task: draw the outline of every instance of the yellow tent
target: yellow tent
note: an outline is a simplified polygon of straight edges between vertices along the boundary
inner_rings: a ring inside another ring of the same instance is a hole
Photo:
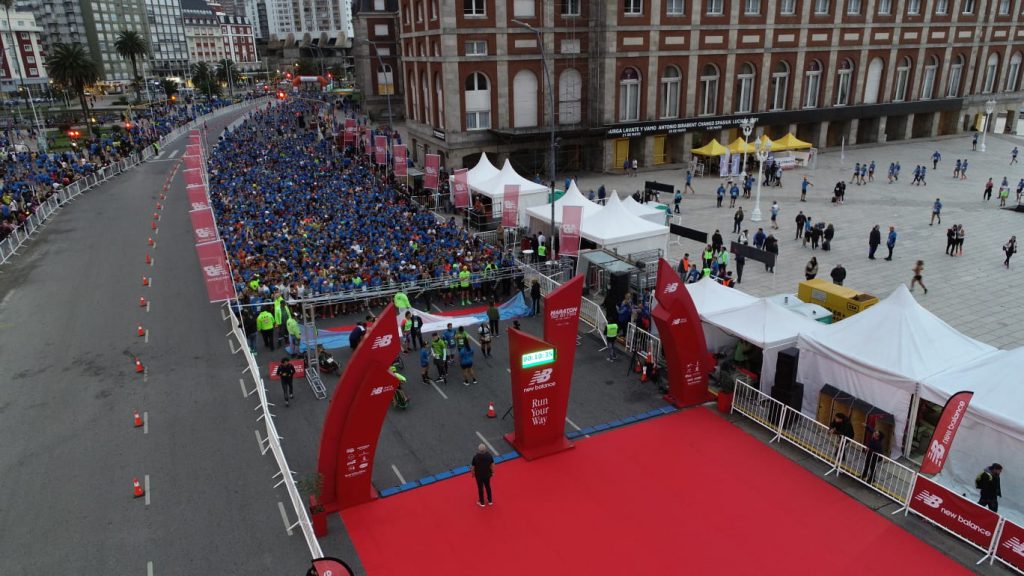
[[[743,138],[737,137],[728,147],[729,151],[733,154],[754,153],[756,148],[753,144],[744,142]]]
[[[772,151],[804,149],[808,149],[812,147],[810,143],[802,141],[798,139],[790,133],[772,142]]]
[[[712,139],[712,141],[703,147],[692,150],[692,153],[704,156],[720,156],[729,154],[729,149],[725,147],[715,139]]]
[[[771,145],[772,141],[771,138],[766,135],[768,134],[762,134],[760,140],[762,148],[767,147],[770,143]]]

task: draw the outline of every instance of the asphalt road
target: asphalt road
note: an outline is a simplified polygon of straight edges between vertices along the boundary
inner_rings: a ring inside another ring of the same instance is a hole
[[[305,574],[310,555],[299,531],[289,538],[277,503],[288,501],[283,489],[273,489],[276,466],[270,456],[261,456],[256,443],[254,397],[244,400],[239,382],[243,360],[230,354],[218,307],[208,303],[194,252],[180,172],[171,185],[156,235],[149,227],[161,187],[182,153],[184,138],[164,148],[162,156],[90,192],[63,210],[0,274],[0,438],[0,574]],[[148,498],[133,498],[132,478],[149,482]],[[208,122],[212,136],[239,115],[232,114]],[[147,415],[146,428],[133,428],[134,409]],[[146,375],[134,373],[135,355],[146,365]],[[339,544],[329,551],[344,557],[352,552]],[[152,287],[141,287],[141,276],[152,276]],[[152,303],[149,311],[139,306],[140,295]],[[139,323],[149,332],[145,339],[136,335]],[[152,267],[143,263],[148,248],[154,259]],[[154,249],[146,246],[150,235],[157,243]]]

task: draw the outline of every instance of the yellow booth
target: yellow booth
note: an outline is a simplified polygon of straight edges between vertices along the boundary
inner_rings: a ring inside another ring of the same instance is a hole
[[[807,281],[800,282],[797,295],[799,299],[805,302],[819,305],[832,312],[834,323],[862,311],[879,302],[878,297],[849,288],[837,285],[821,279],[814,279]]]

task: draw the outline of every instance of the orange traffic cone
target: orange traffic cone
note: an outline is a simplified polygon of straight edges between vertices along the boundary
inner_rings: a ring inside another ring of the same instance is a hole
[[[148,251],[146,253],[145,259],[145,263],[147,264],[151,264],[152,260],[150,255]]]
[[[143,373],[145,369],[140,360],[136,357],[135,360],[135,372],[138,373]]]
[[[489,418],[495,418],[496,416],[496,412],[495,410],[493,401],[491,401],[490,403],[489,401],[488,409],[486,415]]]
[[[136,476],[133,480],[133,492],[135,498],[143,497],[145,495],[145,491]]]
[[[155,244],[153,239],[151,238],[153,237],[149,237],[148,240],[148,246],[153,247]]]
[[[140,307],[145,307],[147,306],[147,302],[144,297],[140,297],[139,301],[140,305]]]
[[[155,213],[157,212],[153,213],[153,220],[159,220],[159,213]]]
[[[148,278],[144,276],[142,276],[142,286],[149,286],[150,284],[150,282]]]
[[[136,410],[133,414],[134,423],[134,427],[142,427],[144,423],[142,418],[139,412]]]
[[[154,220],[151,225],[151,229],[154,230],[158,229],[157,228],[157,224]]]
[[[156,209],[158,210],[162,210],[163,207],[162,207],[161,203],[157,202],[156,205]]]
[[[144,337],[146,332],[145,331],[145,330],[141,324],[139,324],[138,327],[138,336],[140,337]]]

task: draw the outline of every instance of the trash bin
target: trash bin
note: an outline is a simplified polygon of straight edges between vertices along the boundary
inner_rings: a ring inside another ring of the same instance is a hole
[[[717,408],[719,412],[726,414],[730,413],[733,401],[734,392],[719,391],[717,397]]]

